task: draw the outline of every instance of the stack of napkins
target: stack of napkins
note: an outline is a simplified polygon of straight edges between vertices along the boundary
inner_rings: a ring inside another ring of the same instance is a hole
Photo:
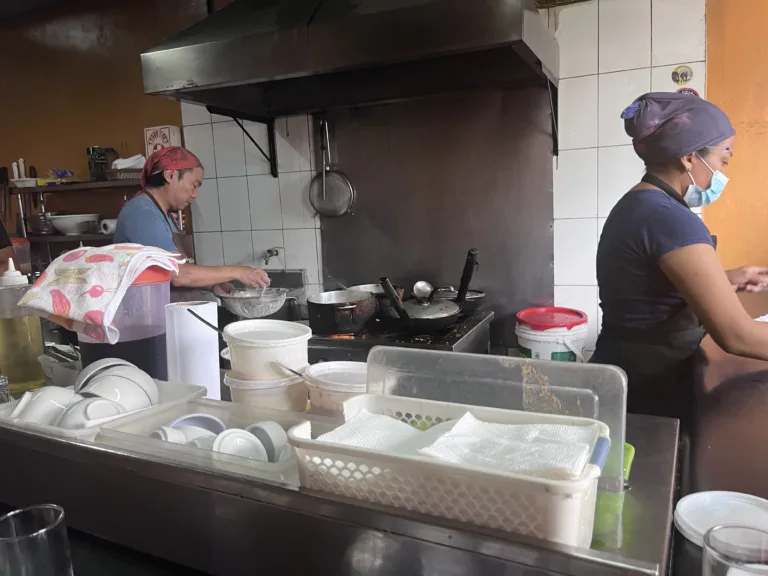
[[[500,472],[512,472],[552,479],[572,479],[580,476],[589,460],[594,445],[599,435],[597,423],[584,426],[545,424],[514,425],[482,422],[468,412],[460,420],[444,422],[424,432],[394,418],[363,411],[338,428],[318,438],[318,440],[352,447],[385,452],[400,455],[416,455],[454,464]]]

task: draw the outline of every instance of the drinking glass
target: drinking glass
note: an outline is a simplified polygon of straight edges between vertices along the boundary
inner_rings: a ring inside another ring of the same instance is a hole
[[[0,574],[18,576],[73,576],[69,545],[63,509],[56,505],[45,504],[23,508],[0,517]]]
[[[703,576],[768,576],[768,532],[760,529],[736,525],[722,525],[711,528],[704,536],[703,559]]]

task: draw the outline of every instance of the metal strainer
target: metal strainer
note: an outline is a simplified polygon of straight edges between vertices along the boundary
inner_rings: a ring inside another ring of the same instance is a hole
[[[225,308],[237,316],[249,319],[261,318],[275,313],[282,307],[286,299],[286,296],[289,290],[285,288],[257,288],[253,289],[240,290],[230,295],[224,295],[218,296]]]
[[[309,199],[312,206],[318,214],[328,217],[337,217],[352,213],[352,209],[355,201],[355,190],[346,175],[332,167],[328,126],[327,122],[322,120],[321,128],[322,172],[314,177],[310,184],[309,191]]]

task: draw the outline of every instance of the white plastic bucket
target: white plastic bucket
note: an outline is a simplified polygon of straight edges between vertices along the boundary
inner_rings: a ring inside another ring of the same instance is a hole
[[[312,413],[328,416],[343,416],[343,403],[350,398],[367,393],[367,364],[362,362],[325,362],[310,366],[304,374],[309,384],[309,396]]]
[[[235,377],[247,381],[274,381],[284,379],[287,373],[275,363],[278,362],[290,368],[301,371],[308,365],[308,342],[312,335],[311,329],[303,324],[274,320],[265,320],[257,319],[234,322],[224,328],[223,338],[229,346],[232,372]]]
[[[295,412],[305,412],[307,408],[307,384],[298,376],[271,381],[256,381],[240,379],[231,372],[226,372],[224,382],[230,389],[232,403],[249,405],[278,410],[283,410]]]
[[[517,323],[515,331],[518,338],[520,352],[527,357],[534,359],[575,362],[584,362],[583,350],[588,330],[587,325],[576,326],[570,329],[566,328],[553,328],[545,330],[536,330],[528,326]]]

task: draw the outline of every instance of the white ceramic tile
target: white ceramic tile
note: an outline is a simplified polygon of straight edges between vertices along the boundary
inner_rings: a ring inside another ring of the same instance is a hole
[[[215,114],[211,114],[211,122],[216,123],[232,121],[232,117]]]
[[[323,286],[319,284],[310,284],[305,287],[305,295],[308,297],[314,295],[320,294],[324,291]]]
[[[197,198],[192,202],[191,207],[193,222],[193,227],[195,232],[204,232],[221,231],[221,221],[219,205],[217,179],[205,179],[199,189]]]
[[[255,260],[252,236],[251,231],[235,231],[233,232],[223,232],[222,234],[224,257],[224,262],[226,265],[255,266]]]
[[[650,68],[599,75],[599,146],[609,146],[630,144],[631,140],[624,130],[624,121],[621,117],[621,112],[638,97],[650,91]]]
[[[252,231],[252,237],[253,247],[257,266],[267,270],[281,270],[286,268],[285,249],[284,239],[282,230],[263,230],[261,231]],[[264,263],[266,251],[273,248],[278,248],[278,256],[271,257],[268,264]]]
[[[599,241],[602,234],[603,228],[607,219],[608,218],[598,218],[598,243],[599,245]]]
[[[705,62],[690,62],[683,65],[675,65],[655,67],[652,69],[651,80],[651,90],[655,92],[660,91],[676,91],[681,89],[690,88],[696,91],[702,99],[706,97],[706,66]],[[684,84],[677,84],[673,79],[673,75],[676,79],[680,77],[681,66],[687,66],[692,73],[692,77],[690,81]]]
[[[596,147],[598,138],[598,75],[561,80],[559,85],[558,124],[560,150]]]
[[[652,58],[653,66],[681,63],[691,61],[703,61],[706,56],[706,0],[652,0]]]
[[[252,230],[274,230],[283,228],[279,181],[269,174],[248,177],[248,192],[250,200],[250,221]]]
[[[635,153],[633,147],[629,145],[603,148],[599,148],[598,157],[598,216],[607,217],[614,206],[624,194],[639,183],[645,171],[644,163]]]
[[[286,266],[290,269],[305,269],[307,274],[307,280],[309,284],[319,284],[320,280],[318,270],[317,250],[316,241],[316,231],[313,229],[303,229],[301,230],[284,230],[283,233],[285,242]]]
[[[250,175],[270,174],[270,169],[269,162],[248,137],[243,132],[245,151],[246,173]],[[256,141],[265,153],[269,155],[267,128],[265,124],[257,123],[249,121],[244,121],[243,126]]]
[[[597,286],[556,286],[554,290],[554,299],[555,305],[564,307],[573,308],[586,313],[588,318],[588,335],[585,344],[585,349],[594,350],[598,332],[598,290]]]
[[[251,230],[251,224],[248,187],[246,177],[240,177],[218,178],[219,199],[221,218],[222,231],[236,231]]]
[[[219,266],[224,265],[224,260],[222,240],[222,234],[218,232],[199,233],[195,231],[194,235],[195,255],[195,262],[200,265],[211,266]]]
[[[559,46],[560,79],[597,74],[598,70],[598,0],[592,0],[588,2],[580,3],[553,9],[551,18],[554,23],[555,33]]]
[[[212,126],[208,124],[189,126],[183,128],[185,147],[196,155],[203,165],[205,172],[205,177],[209,179],[217,177],[214,149]]]
[[[275,123],[279,173],[283,173],[303,171],[310,171],[312,167],[310,160],[309,129],[307,115],[278,118]]]
[[[597,320],[597,329],[598,335],[600,334],[602,327],[603,312],[601,307],[600,306],[599,293],[598,295],[598,299]]]
[[[579,150],[568,150],[560,152],[559,156],[554,158],[554,195],[553,200],[554,218],[574,218],[595,217],[597,213],[597,148]]]
[[[210,123],[211,119],[210,115],[204,105],[193,104],[185,102],[181,102],[181,109],[183,126],[189,126]]]
[[[280,173],[279,181],[283,226],[284,229],[315,228],[315,223],[314,211],[309,203],[308,192],[309,184],[313,175],[311,172]]]
[[[315,229],[316,238],[317,260],[318,266],[318,270],[321,281],[324,276],[323,255],[322,233],[320,229]]]
[[[651,0],[599,0],[599,72],[603,73],[647,67],[651,65]],[[677,34],[681,37],[685,36],[685,22],[678,22],[679,27]]]
[[[246,176],[244,144],[242,131],[234,121],[213,124],[214,148],[215,148],[217,173],[219,177],[240,176]]]
[[[595,264],[597,244],[597,218],[587,218],[585,219],[560,219],[554,221],[554,277],[556,286],[591,286],[596,285],[596,268]]]

